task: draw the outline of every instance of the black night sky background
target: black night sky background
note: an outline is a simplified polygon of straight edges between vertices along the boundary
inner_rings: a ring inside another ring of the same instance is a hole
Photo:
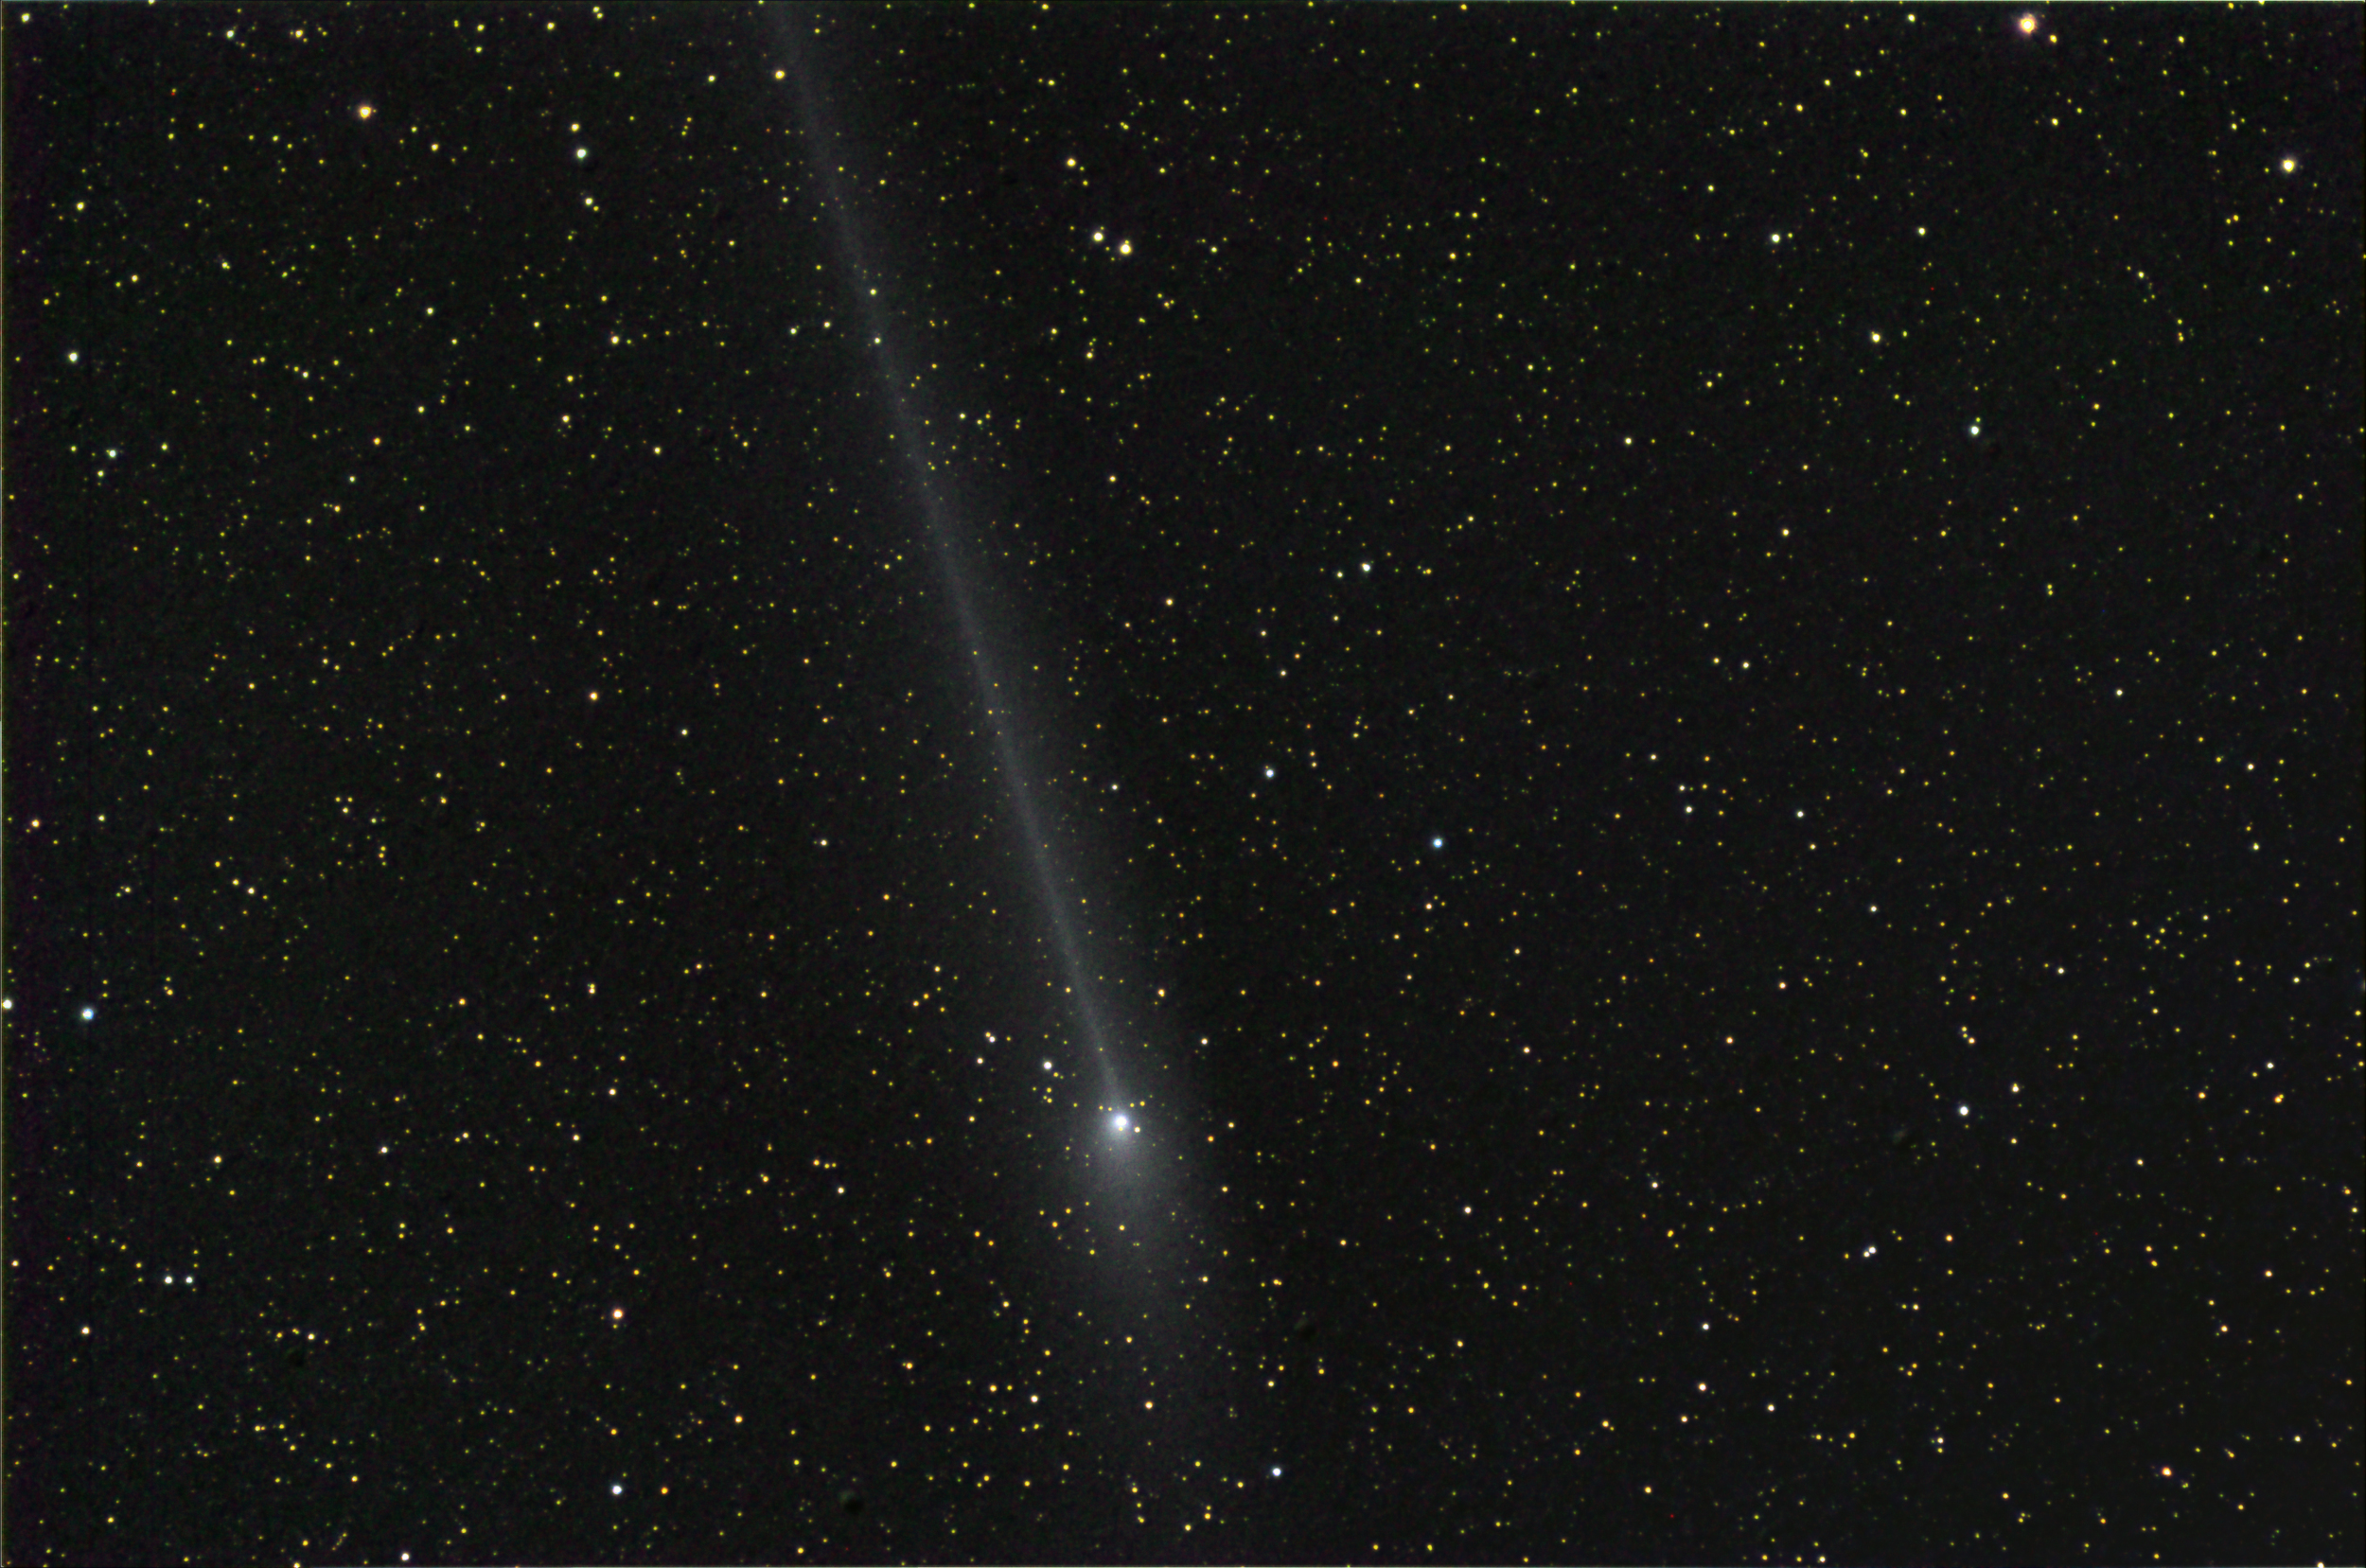
[[[2361,1541],[2360,13],[2357,8],[697,6],[0,7],[6,111],[6,1517],[11,1562],[2357,1562]]]

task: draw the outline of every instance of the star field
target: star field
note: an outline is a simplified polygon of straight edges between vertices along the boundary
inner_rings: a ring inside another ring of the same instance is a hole
[[[18,1561],[2343,1561],[2360,1558],[2359,58],[2356,9],[1334,8],[0,8],[8,113],[6,1214],[9,1545]]]

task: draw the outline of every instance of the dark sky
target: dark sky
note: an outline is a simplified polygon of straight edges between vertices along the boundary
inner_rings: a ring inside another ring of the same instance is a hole
[[[705,6],[0,9],[6,64],[7,1518],[17,1563],[1051,1561],[2355,1562],[2361,1557],[2359,9],[1885,8],[756,9]]]

